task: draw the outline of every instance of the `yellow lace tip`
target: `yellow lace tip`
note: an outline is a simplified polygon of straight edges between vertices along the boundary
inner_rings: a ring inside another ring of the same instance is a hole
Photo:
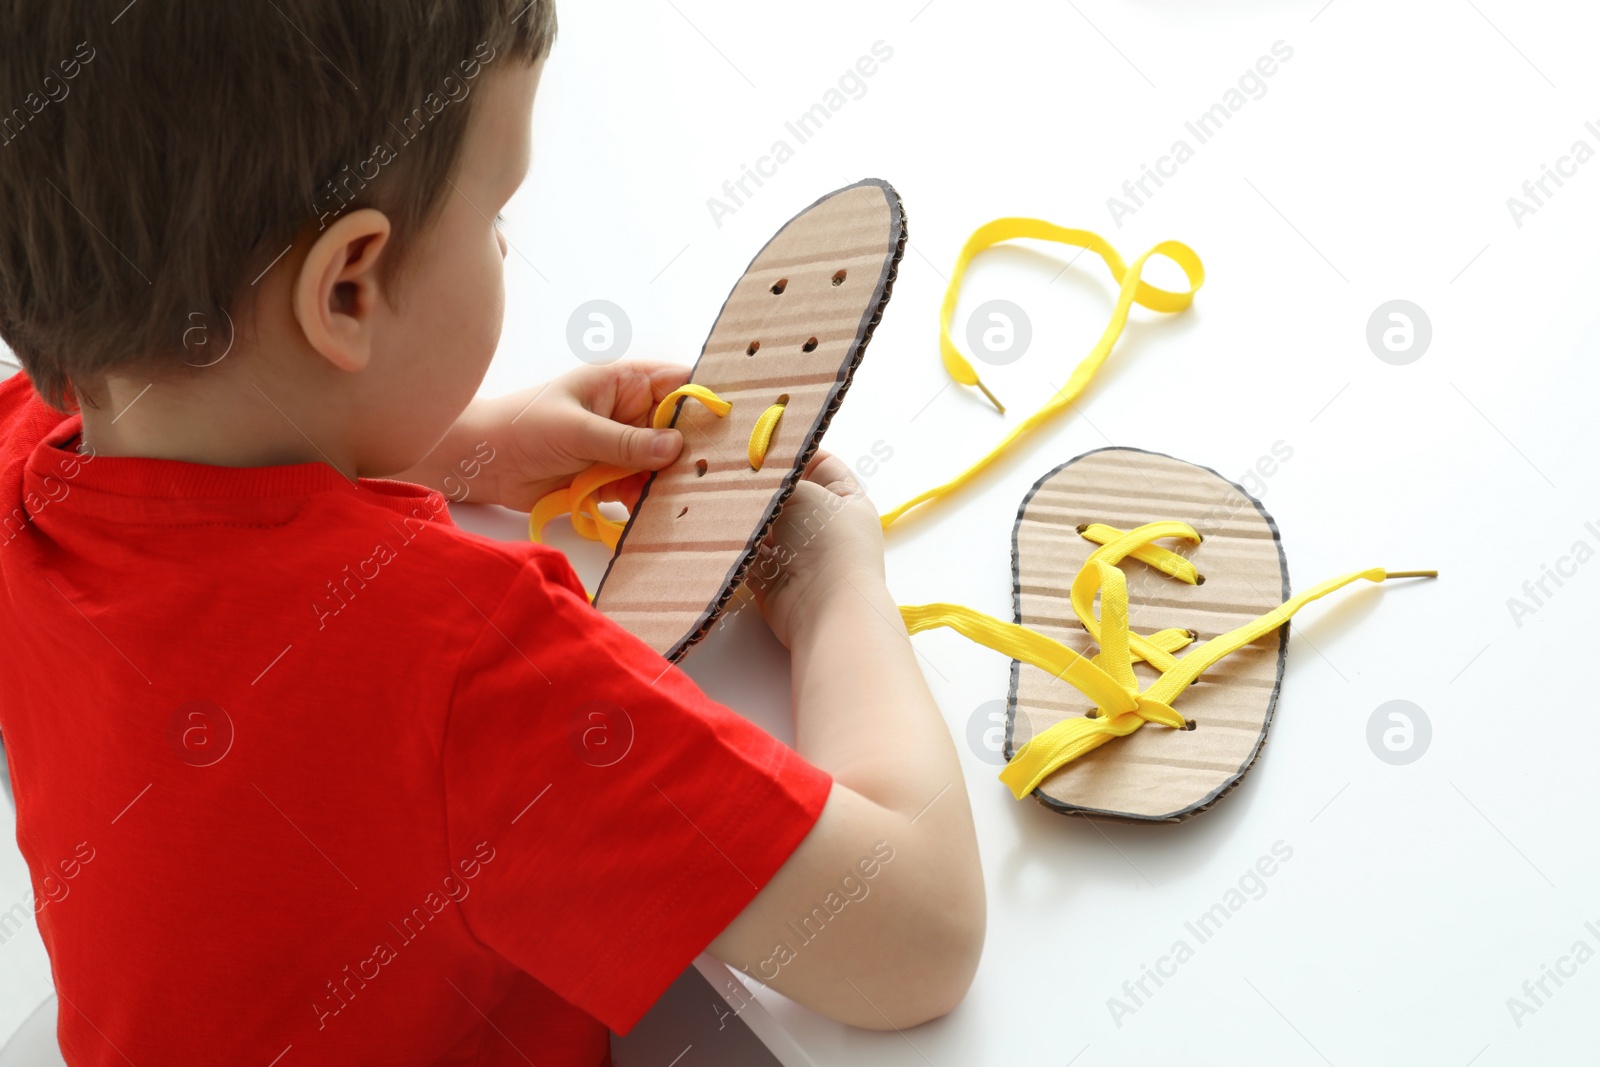
[[[1004,415],[1006,410],[1004,406],[998,399],[980,380],[975,378],[975,385],[991,403],[997,410],[1000,414]]]
[[[1438,570],[1428,570],[1392,571],[1385,571],[1386,579],[1407,578],[1438,578]]]

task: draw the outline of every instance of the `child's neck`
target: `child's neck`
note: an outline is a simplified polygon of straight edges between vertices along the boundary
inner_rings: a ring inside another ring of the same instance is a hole
[[[100,456],[123,456],[173,460],[224,467],[255,467],[325,462],[353,480],[357,467],[324,392],[281,372],[265,354],[235,351],[216,365],[157,376],[107,379],[97,392],[98,408],[82,404],[83,429],[80,450]]]

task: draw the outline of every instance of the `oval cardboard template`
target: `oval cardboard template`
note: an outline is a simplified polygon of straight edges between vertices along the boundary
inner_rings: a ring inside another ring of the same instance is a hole
[[[685,436],[679,459],[648,479],[594,598],[594,606],[673,661],[710,629],[743,578],[765,534],[791,492],[839,406],[889,298],[907,236],[900,197],[888,183],[873,178],[826,195],[786,224],[757,255],[728,297],[689,378],[734,404],[731,412],[721,419],[693,400],[681,401],[673,423]],[[746,455],[754,420],[784,396],[787,403],[761,469],[753,470]]]
[[[1121,447],[1087,453],[1053,470],[1035,484],[1021,505],[1013,537],[1014,609],[1017,623],[1041,632],[1088,656],[1098,651],[1070,608],[1070,583],[1096,545],[1077,534],[1079,524],[1102,522],[1123,530],[1158,520],[1186,521],[1205,537],[1199,546],[1172,546],[1192,560],[1206,580],[1198,587],[1179,582],[1132,558],[1121,563],[1128,581],[1131,629],[1145,634],[1171,627],[1197,630],[1200,644],[1274,609],[1290,596],[1288,571],[1277,526],[1259,502],[1243,488],[1208,469],[1163,455]],[[1178,821],[1206,809],[1234,787],[1256,759],[1265,742],[1282,678],[1289,634],[1287,624],[1220,661],[1180,696],[1174,705],[1196,728],[1184,732],[1150,724],[1083,755],[1043,781],[1033,795],[1054,811],[1145,821]],[[1004,753],[1009,760],[1021,744],[1068,715],[1083,715],[1094,705],[1075,688],[1036,667],[1013,661]],[[1158,674],[1142,661],[1134,666],[1143,688]]]

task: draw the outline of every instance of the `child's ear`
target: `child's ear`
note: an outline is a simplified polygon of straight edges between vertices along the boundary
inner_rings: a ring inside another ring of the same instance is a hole
[[[309,344],[338,369],[354,372],[365,368],[371,356],[374,312],[384,295],[380,286],[378,265],[392,231],[387,215],[370,207],[346,214],[324,230],[314,243],[301,266],[293,288],[293,312]]]

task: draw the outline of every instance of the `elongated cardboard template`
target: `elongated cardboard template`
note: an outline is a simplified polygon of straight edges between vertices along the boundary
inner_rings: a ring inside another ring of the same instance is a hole
[[[674,423],[686,440],[678,460],[649,479],[593,600],[596,607],[674,661],[707,631],[734,592],[784,501],[788,498],[840,404],[888,300],[907,235],[899,194],[887,183],[874,178],[830,193],[788,222],[757,255],[730,294],[690,376],[734,405],[721,419],[692,399],[681,401]],[[760,471],[752,469],[746,452],[756,418],[777,401],[787,404]]]
[[[1198,631],[1196,646],[1268,612],[1290,597],[1288,571],[1277,526],[1257,499],[1216,472],[1165,455],[1124,448],[1110,448],[1085,454],[1053,470],[1034,485],[1021,506],[1013,537],[1014,605],[1017,623],[1037,630],[1088,656],[1098,651],[1070,608],[1070,583],[1096,545],[1077,534],[1079,524],[1101,522],[1124,530],[1161,519],[1187,522],[1205,538],[1198,547],[1162,542],[1189,557],[1206,580],[1197,587],[1172,579],[1132,558],[1121,563],[1129,584],[1131,628],[1143,634],[1173,627]],[[1223,659],[1178,697],[1173,706],[1197,725],[1187,732],[1151,724],[1087,753],[1044,780],[1033,795],[1054,811],[1145,821],[1178,821],[1206,809],[1234,787],[1261,752],[1277,699],[1289,639],[1287,624]],[[1008,760],[1022,743],[1067,716],[1082,715],[1094,706],[1078,690],[1038,668],[1013,661],[1005,750]],[[1142,661],[1134,666],[1143,688],[1158,674]]]

